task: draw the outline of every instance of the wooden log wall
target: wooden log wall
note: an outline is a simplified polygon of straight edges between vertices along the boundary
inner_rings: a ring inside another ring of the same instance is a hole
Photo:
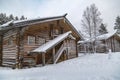
[[[115,52],[120,52],[120,41],[116,39],[114,41],[115,48]]]
[[[16,56],[17,50],[15,42],[16,44],[16,35],[17,31],[15,30],[10,30],[4,34],[3,39],[3,50],[2,63],[3,66],[8,66],[12,67],[15,66],[16,62],[16,58],[17,54]],[[11,43],[10,45],[9,42],[10,38],[12,42]]]
[[[69,56],[68,54],[69,58],[73,58],[76,57],[76,51],[77,53],[76,48],[77,48],[76,45],[76,41],[71,39],[72,40],[67,41],[70,43],[68,43],[69,49],[68,47],[69,51]]]
[[[15,45],[11,46],[6,46],[8,45],[5,46],[4,44],[3,49],[3,55],[2,59],[3,59],[2,65],[4,66],[8,66],[13,67],[16,62],[16,57],[17,49]]]
[[[2,60],[3,50],[3,46],[2,48],[3,44],[2,45],[3,41],[3,35],[0,35],[0,66],[2,66]]]

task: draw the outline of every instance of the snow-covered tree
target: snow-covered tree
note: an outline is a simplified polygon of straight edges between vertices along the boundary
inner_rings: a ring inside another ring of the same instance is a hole
[[[16,16],[15,18],[11,13],[8,17],[5,13],[0,13],[0,25],[1,25],[9,21],[14,20],[19,20],[19,18]],[[21,20],[28,19],[23,16],[20,16],[22,17],[20,18]]]
[[[4,24],[4,23],[8,22],[8,18],[5,13],[0,13],[0,25]]]
[[[117,31],[120,35],[120,16],[117,16],[115,24],[114,29],[117,29]]]
[[[12,20],[14,20],[14,16],[11,14],[10,13],[9,20],[9,21]]]
[[[19,20],[19,19],[16,15],[15,20]]]
[[[95,47],[96,43],[96,36],[99,35],[99,28],[101,24],[102,20],[100,17],[101,14],[99,10],[98,12],[98,8],[94,5],[96,4],[92,4],[92,5],[89,6],[91,7],[87,7],[83,14],[82,25],[82,27],[84,31],[84,35],[88,35],[85,37],[88,37],[91,41],[91,39],[95,39],[94,46],[94,52],[96,52],[96,45]]]
[[[106,30],[106,25],[102,23],[100,26],[100,27],[99,31],[100,35],[108,33],[107,28]]]
[[[27,19],[22,15],[20,19],[21,20]]]

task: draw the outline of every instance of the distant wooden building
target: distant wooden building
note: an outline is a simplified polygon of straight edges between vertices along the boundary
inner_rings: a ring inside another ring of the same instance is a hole
[[[118,32],[115,31],[114,32],[101,35],[96,38],[97,39],[96,44],[96,51],[101,53],[106,52],[108,52],[110,48],[112,52],[120,52],[120,35],[116,33]],[[79,43],[79,52],[93,52],[93,50],[91,46],[93,46],[91,45],[95,46],[94,43],[94,39],[90,40],[92,41],[88,40],[82,41],[77,42]]]
[[[67,15],[62,15],[64,16],[59,16],[53,17],[43,18],[27,20],[15,21],[11,21],[7,23],[0,26],[0,65],[4,66],[8,66],[16,68],[22,68],[25,66],[29,66],[41,64],[43,65],[52,63],[56,63],[62,61],[73,58],[78,56],[77,45],[77,40],[78,42],[81,38],[80,34],[77,31],[65,16]]]

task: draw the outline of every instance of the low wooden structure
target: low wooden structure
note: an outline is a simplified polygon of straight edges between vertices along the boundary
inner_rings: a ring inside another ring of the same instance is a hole
[[[73,26],[68,20],[65,16],[67,15],[65,14],[66,15],[53,17],[35,19],[18,21],[12,21],[2,25],[1,27],[0,25],[0,65],[3,66],[8,66],[16,68],[22,68],[25,66],[35,66],[39,64],[45,65],[46,64],[55,63],[68,59],[73,58],[78,56],[77,47],[77,40],[78,42],[81,38],[80,34],[77,31]]]
[[[101,35],[96,38],[97,39],[96,44],[96,51],[100,53],[108,52],[110,48],[112,52],[120,52],[120,35],[116,33],[118,32],[114,31],[114,32]],[[82,41],[77,42],[79,43],[79,52],[86,53],[93,52],[93,50],[91,46],[95,46],[94,43],[94,39],[90,40],[92,41],[88,40]]]

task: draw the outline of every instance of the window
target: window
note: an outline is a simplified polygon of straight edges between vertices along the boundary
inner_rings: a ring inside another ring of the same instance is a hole
[[[35,37],[33,36],[28,36],[28,44],[35,44]]]

